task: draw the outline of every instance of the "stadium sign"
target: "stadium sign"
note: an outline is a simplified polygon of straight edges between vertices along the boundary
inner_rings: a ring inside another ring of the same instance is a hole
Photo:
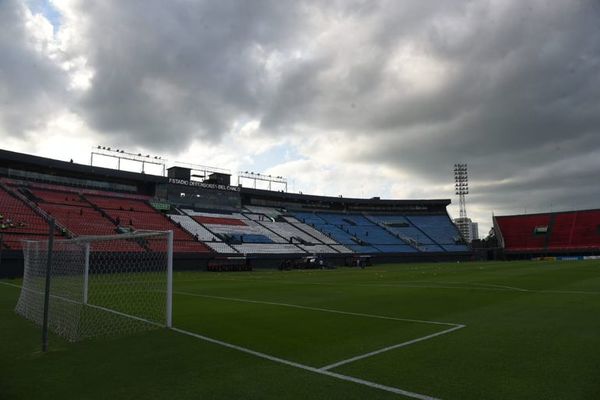
[[[189,180],[172,178],[169,178],[169,183],[172,184],[182,185],[203,188],[203,189],[220,190],[224,190],[236,192],[240,192],[240,188],[236,186],[224,185],[207,183]]]

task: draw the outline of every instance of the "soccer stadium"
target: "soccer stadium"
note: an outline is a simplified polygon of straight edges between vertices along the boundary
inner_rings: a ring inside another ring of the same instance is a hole
[[[600,1],[344,0],[143,0],[0,0],[0,400],[600,400]]]
[[[446,211],[450,199],[400,200],[346,198],[299,194],[233,185],[227,172],[209,172],[200,180],[190,167],[166,167],[164,176],[72,163],[2,150],[0,154],[0,288],[2,331],[2,365],[3,394],[8,398],[231,398],[531,398],[593,398],[598,391],[597,373],[600,319],[593,317],[599,308],[600,210],[493,217],[497,237],[496,260],[479,261],[482,250],[468,244]]]

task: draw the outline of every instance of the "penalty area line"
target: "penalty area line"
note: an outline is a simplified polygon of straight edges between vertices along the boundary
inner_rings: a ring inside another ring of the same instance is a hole
[[[229,343],[178,328],[174,327],[170,330],[205,341],[232,349],[274,362],[322,375],[357,384],[366,386],[380,390],[421,400],[440,400],[437,398],[418,393],[413,392],[395,387],[384,385],[354,377],[333,372],[309,366],[256,351],[240,346]]]
[[[218,345],[232,349],[261,358],[307,371],[349,382],[408,397],[421,400],[439,400],[441,399],[391,386],[384,385],[374,382],[317,368],[287,360],[256,351],[240,346],[229,343],[175,327],[166,328],[175,332]],[[95,308],[122,316],[149,323],[158,326],[164,326],[153,321],[119,312],[99,306],[91,306]],[[22,286],[4,282],[0,282],[0,284],[16,288],[22,288]],[[464,326],[455,326],[452,330],[458,329]]]
[[[0,284],[7,286],[21,289],[23,287],[19,285],[6,282],[4,282],[0,281]]]
[[[208,295],[197,293],[178,291],[173,291],[174,294],[212,299],[232,301],[238,302],[269,305],[293,308],[315,311],[362,317],[398,321],[405,322],[441,325],[455,327],[463,327],[465,325],[454,323],[426,320],[411,319],[372,314],[354,312],[331,309],[298,305],[294,304],[273,302],[247,299]]]
[[[441,336],[466,327],[466,325],[458,325],[449,329],[428,335],[404,342],[386,347],[381,349],[336,362],[326,366],[320,368],[321,371],[325,371],[333,369],[343,365],[347,364],[366,358],[386,352],[403,347],[404,347],[423,341],[431,339],[435,337]]]

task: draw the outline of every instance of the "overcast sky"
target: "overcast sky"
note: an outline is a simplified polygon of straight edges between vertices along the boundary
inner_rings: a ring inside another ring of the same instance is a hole
[[[184,161],[227,168],[234,172],[247,170],[289,177],[290,190],[317,194],[393,198],[452,198],[451,217],[458,214],[453,189],[453,163],[468,162],[472,190],[467,201],[469,215],[480,223],[482,235],[489,229],[492,212],[500,214],[600,207],[600,0],[513,0],[443,1],[436,0],[340,1],[186,1],[142,0],[136,1],[0,0],[0,148],[89,164],[90,147],[102,145]]]

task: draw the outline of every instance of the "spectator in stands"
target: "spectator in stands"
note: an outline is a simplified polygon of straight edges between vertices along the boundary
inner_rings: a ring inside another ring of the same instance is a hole
[[[119,225],[121,224],[121,221],[119,216],[117,216],[115,222],[116,220],[116,224]]]
[[[129,220],[129,225],[132,226],[133,226],[133,222],[131,218]]]

